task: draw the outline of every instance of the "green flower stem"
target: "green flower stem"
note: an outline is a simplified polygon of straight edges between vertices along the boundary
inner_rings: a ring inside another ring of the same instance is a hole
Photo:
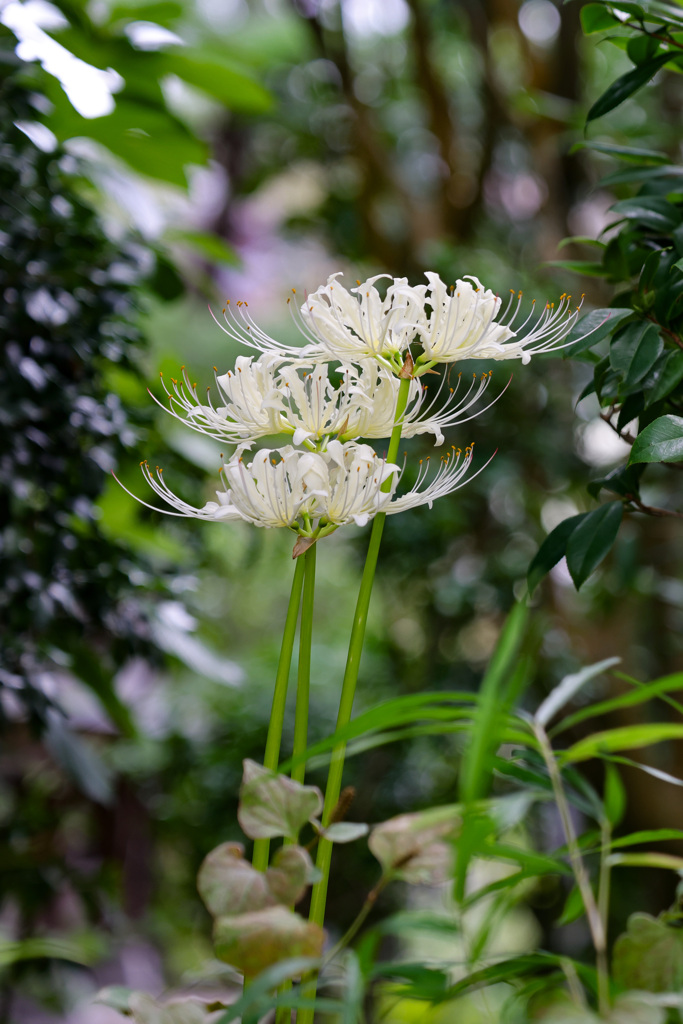
[[[300,560],[304,562],[305,571],[304,575],[300,630],[297,689],[293,749],[293,757],[295,758],[306,750],[308,742],[308,722],[312,636],[317,543],[310,546]],[[296,782],[304,783],[306,764],[302,762],[292,769],[291,776]]]
[[[278,765],[284,718],[289,677],[304,576],[305,565],[304,558],[296,558],[294,575],[287,612],[277,672],[263,765],[270,770],[276,770]],[[270,839],[257,839],[254,843],[252,863],[257,870],[265,871],[268,866]]]
[[[386,514],[380,512],[374,518],[351,634],[336,727],[337,731],[347,725],[351,717],[372,589]],[[313,888],[309,918],[311,922],[323,927],[333,843],[323,838],[319,844],[316,865],[322,876]],[[329,823],[340,796],[345,756],[346,744],[341,742],[333,749],[329,771],[322,820],[324,826]],[[401,420],[408,400],[410,379],[401,378],[393,427],[386,462],[391,463],[396,461],[401,435]],[[304,1009],[298,1016],[298,1024],[313,1024],[313,1011]],[[387,490],[391,487],[388,479],[382,487]],[[306,995],[314,995],[315,987],[312,983],[312,992],[306,991]]]

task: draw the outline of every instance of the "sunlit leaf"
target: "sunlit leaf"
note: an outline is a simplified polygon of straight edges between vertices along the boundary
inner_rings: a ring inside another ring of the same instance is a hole
[[[626,726],[597,733],[580,740],[561,755],[561,761],[574,763],[594,757],[599,757],[602,752],[609,753],[622,750],[637,749],[668,740],[683,738],[683,725],[676,723],[661,723]]]

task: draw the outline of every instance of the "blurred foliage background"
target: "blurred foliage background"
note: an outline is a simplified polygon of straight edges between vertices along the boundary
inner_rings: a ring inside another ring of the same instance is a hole
[[[614,289],[551,261],[586,257],[580,242],[557,254],[565,236],[597,237],[607,224],[609,203],[633,194],[630,184],[599,185],[615,163],[607,153],[575,151],[590,103],[631,64],[626,53],[580,33],[580,4],[544,0],[166,0],[13,0],[0,8],[0,278],[2,293],[0,626],[3,746],[0,762],[0,1022],[106,1024],[117,1015],[89,1003],[98,986],[118,982],[153,991],[193,979],[211,954],[208,919],[193,888],[197,867],[210,847],[239,835],[235,814],[242,757],[261,758],[291,568],[291,541],[277,532],[167,519],[136,505],[109,477],[111,469],[140,494],[139,459],[158,460],[190,501],[202,503],[214,487],[219,451],[160,412],[145,391],[186,362],[203,387],[214,363],[224,373],[238,352],[208,316],[227,297],[247,299],[258,323],[287,342],[296,336],[284,304],[291,288],[313,289],[340,268],[353,278],[383,272],[417,279],[428,268],[449,279],[474,273],[500,294],[519,288],[543,300],[586,290],[588,305],[608,305]],[[475,688],[539,542],[563,519],[593,506],[585,485],[622,462],[627,447],[600,417],[595,395],[576,403],[593,372],[589,361],[540,358],[518,368],[500,402],[451,441],[499,453],[485,473],[455,497],[388,520],[357,706],[424,688]],[[683,668],[680,528],[675,519],[626,517],[612,555],[577,594],[562,563],[535,593],[538,696],[577,665],[619,654],[625,670],[643,680]],[[347,768],[358,791],[352,817],[370,822],[453,797],[458,745],[442,739],[373,750]],[[346,530],[321,545],[314,643],[312,740],[331,732],[365,539],[364,531]],[[669,72],[590,129],[591,140],[650,147],[680,159],[681,79]],[[361,850],[338,865],[330,907],[332,927],[344,928],[374,881],[372,858]],[[623,873],[616,903],[620,926],[633,906],[658,911],[673,899],[668,875]],[[630,793],[628,828],[664,827],[682,812],[677,790],[665,806],[638,775],[624,773]],[[560,884],[530,897],[541,932],[564,903]],[[654,475],[649,503],[675,502],[677,473]],[[670,749],[659,766],[680,774],[681,755]],[[588,940],[579,927],[568,940],[573,954]],[[496,364],[493,387],[503,389],[507,369]],[[430,442],[417,439],[410,449],[423,455]]]

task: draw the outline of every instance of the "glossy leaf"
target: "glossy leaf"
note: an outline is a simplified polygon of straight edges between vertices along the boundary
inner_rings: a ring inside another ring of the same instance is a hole
[[[610,207],[610,212],[616,214],[619,221],[624,220],[634,221],[657,232],[668,233],[681,223],[681,213],[675,206],[666,199],[656,196],[642,196],[632,199],[621,200]]]
[[[617,107],[640,88],[645,85],[664,64],[673,59],[673,55],[667,52],[658,54],[649,60],[623,75],[614,82],[591,107],[586,118],[587,122],[597,119]]]
[[[664,363],[658,373],[651,389],[647,395],[645,404],[646,408],[668,397],[683,380],[683,351],[675,350],[667,353]]]
[[[631,162],[658,163],[666,163],[670,158],[667,153],[651,149],[626,146],[603,142],[582,140],[571,147],[570,154],[586,149],[608,155]]]
[[[565,340],[566,347],[564,351],[565,357],[572,357],[597,343],[614,331],[618,324],[627,317],[633,315],[630,309],[599,308],[588,313],[578,322],[570,332]]]
[[[532,593],[540,581],[565,555],[568,541],[571,535],[589,513],[582,513],[568,518],[557,525],[546,538],[530,564],[527,575],[527,581],[530,594]]]
[[[586,515],[569,536],[566,549],[567,567],[578,590],[608,553],[615,541],[623,515],[623,504],[618,501],[605,504]]]
[[[676,462],[683,460],[683,417],[671,415],[665,415],[655,420],[642,430],[637,437],[631,449],[629,463]]]

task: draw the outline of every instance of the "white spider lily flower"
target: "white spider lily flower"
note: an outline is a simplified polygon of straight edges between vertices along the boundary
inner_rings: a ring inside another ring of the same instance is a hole
[[[198,509],[177,496],[166,484],[160,466],[153,474],[147,462],[140,463],[147,483],[172,509],[161,509],[147,503],[124,487],[126,491],[147,507],[167,514],[210,521],[246,521],[256,526],[270,528],[285,527],[302,536],[316,540],[351,522],[362,527],[379,512],[394,514],[426,504],[431,508],[434,501],[462,487],[473,459],[473,444],[463,451],[453,448],[441,458],[436,472],[432,473],[430,457],[421,460],[415,484],[409,492],[397,497],[395,492],[403,471],[396,465],[386,463],[369,445],[333,440],[324,452],[309,452],[289,446],[279,449],[264,449],[257,452],[248,464],[240,451],[221,467],[222,490],[216,492],[217,499]],[[488,462],[468,478],[473,479],[487,466]]]
[[[327,282],[310,295],[300,309],[300,325],[312,345],[322,347],[328,358],[353,362],[373,358],[395,371],[400,370],[405,352],[415,335],[414,321],[422,315],[425,287],[411,288],[405,278],[393,279],[383,299],[375,286],[375,282],[390,275],[381,274],[360,283],[349,291],[338,281],[341,271],[330,276]]]
[[[399,467],[385,462],[370,446],[353,442],[342,443],[336,440],[330,442],[325,452],[309,452],[289,446],[279,449],[261,449],[248,463],[240,450],[221,469],[222,490],[216,492],[217,501],[207,502],[201,509],[192,506],[174,494],[166,484],[160,466],[153,474],[146,462],[140,464],[148,485],[174,510],[168,514],[214,521],[244,520],[256,526],[269,528],[286,527],[304,536],[326,534],[342,525],[353,522],[361,526],[391,501],[400,473]]]
[[[502,316],[497,321],[501,308],[501,299],[474,277],[458,281],[449,289],[435,273],[426,273],[429,283],[422,317],[416,319],[413,325],[424,351],[418,360],[418,375],[422,364],[449,363],[470,358],[498,360],[520,358],[524,364],[529,362],[532,354],[546,352],[559,347],[579,317],[580,305],[572,310],[571,296],[563,294],[557,306],[548,303],[534,323],[535,303],[527,319],[513,331],[521,306],[522,293],[511,292],[511,297]]]
[[[205,402],[201,401],[197,393],[197,384],[192,384],[185,366],[181,367],[181,379],[171,378],[171,389],[167,385],[164,376],[160,373],[161,383],[169,402],[168,407],[150,391],[152,397],[160,407],[196,431],[231,444],[243,444],[264,436],[280,433],[282,429],[280,418],[282,398],[275,384],[275,374],[282,361],[270,354],[265,354],[258,359],[244,356],[237,357],[234,371],[219,375],[216,366],[213,371],[219,400],[214,404],[208,387]]]
[[[426,483],[432,473],[432,463],[430,457],[420,460],[417,480],[412,490],[398,497],[394,497],[391,503],[382,510],[388,514],[396,514],[426,504],[431,509],[435,500],[457,490],[476,477],[488,466],[495,453],[489,459],[479,470],[465,479],[473,459],[474,445],[472,444],[463,451],[454,447],[444,455],[440,457],[439,464],[430,481]]]

